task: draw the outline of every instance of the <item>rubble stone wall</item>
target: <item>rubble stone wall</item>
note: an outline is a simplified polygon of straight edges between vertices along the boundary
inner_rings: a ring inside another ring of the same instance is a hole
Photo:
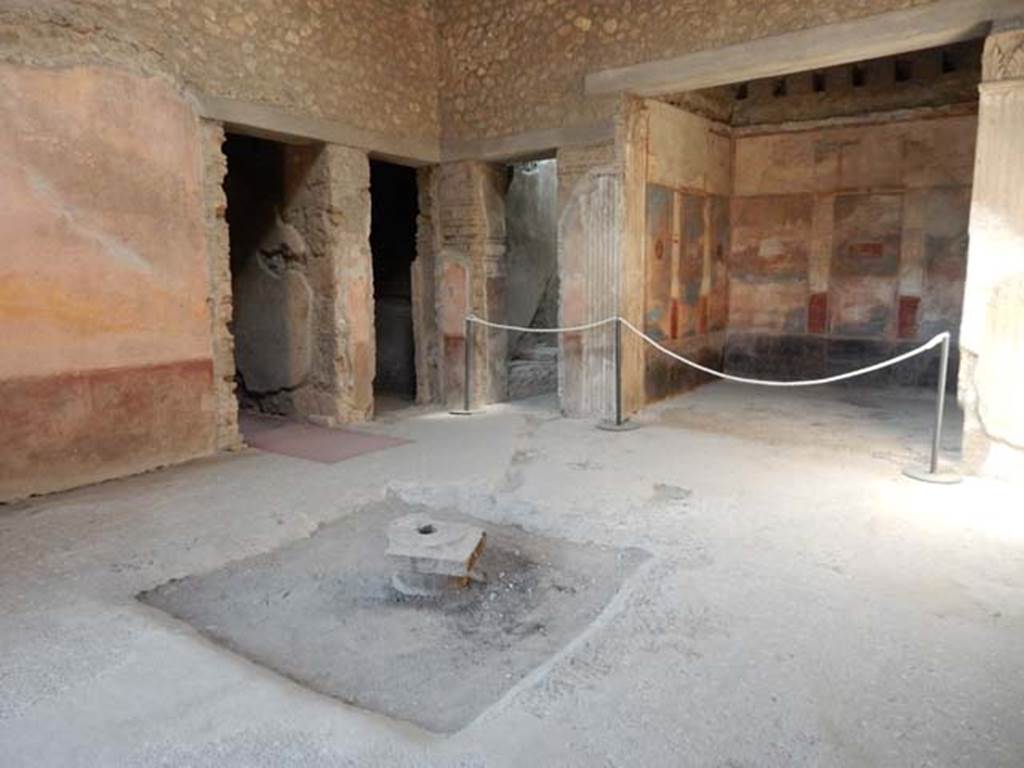
[[[441,72],[440,104],[443,137],[450,139],[490,137],[546,128],[556,128],[611,118],[618,104],[616,97],[585,97],[583,90],[583,76],[598,70],[687,54],[765,37],[927,4],[933,0],[807,0],[799,3],[762,0],[723,3],[698,0],[574,0],[570,2],[506,2],[502,0],[450,0],[438,5]]]
[[[430,0],[292,0],[270,3],[247,0],[118,0],[17,0],[0,4],[0,60],[43,66],[103,64],[138,73],[162,75],[181,87],[205,94],[278,107],[293,114],[336,121],[360,129],[401,137],[429,138],[438,136],[437,49],[433,4]]]

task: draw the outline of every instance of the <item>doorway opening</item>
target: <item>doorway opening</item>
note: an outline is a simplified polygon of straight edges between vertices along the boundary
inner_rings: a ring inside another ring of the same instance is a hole
[[[509,183],[506,199],[507,264],[506,307],[508,323],[524,327],[549,328],[558,326],[559,282],[557,258],[557,162],[554,158],[509,165]],[[512,400],[555,393],[558,387],[558,336],[551,334],[510,332],[508,346],[508,398]]]
[[[315,237],[307,237],[306,214],[312,207],[317,185],[305,183],[323,148],[319,145],[291,145],[229,132],[223,147],[228,170],[224,185],[227,200],[233,311],[231,329],[234,340],[237,397],[241,413],[313,417],[319,413],[315,394],[318,359],[315,330],[318,326],[317,297],[323,294],[323,278],[314,265]]]
[[[416,256],[417,219],[419,210],[416,169],[377,160],[370,160],[371,216],[370,246],[372,252],[376,349],[376,372],[374,382],[375,413],[382,413],[411,405],[416,397],[415,348],[412,309],[412,264]]]

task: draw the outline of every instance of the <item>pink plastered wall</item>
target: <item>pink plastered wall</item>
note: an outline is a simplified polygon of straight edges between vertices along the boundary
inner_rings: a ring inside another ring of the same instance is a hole
[[[167,82],[94,67],[53,70],[0,65],[0,230],[5,236],[0,264],[0,420],[4,435],[0,452],[0,499],[63,488],[183,460],[212,451],[213,425],[209,267],[205,247],[199,121],[188,103]]]

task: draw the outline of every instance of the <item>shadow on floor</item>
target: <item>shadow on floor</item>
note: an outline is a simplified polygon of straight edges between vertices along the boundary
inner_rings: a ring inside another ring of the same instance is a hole
[[[923,389],[872,387],[840,384],[803,388],[764,388],[728,382],[715,382],[651,408],[648,417],[652,423],[741,437],[771,444],[797,444],[812,447],[854,452],[899,460],[922,460],[930,450],[935,414],[935,393]],[[944,413],[941,447],[945,454],[956,457],[961,449],[963,416],[954,398],[948,396]]]

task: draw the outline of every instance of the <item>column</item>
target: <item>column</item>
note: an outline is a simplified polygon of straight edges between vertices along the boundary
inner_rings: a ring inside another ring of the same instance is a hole
[[[967,469],[978,473],[1020,477],[1024,470],[1024,409],[1020,400],[1024,389],[1024,183],[1024,50],[1024,22],[1014,29],[998,30],[985,41],[976,156],[970,218],[968,264],[961,335],[961,364],[958,393],[965,412],[964,458]]]

